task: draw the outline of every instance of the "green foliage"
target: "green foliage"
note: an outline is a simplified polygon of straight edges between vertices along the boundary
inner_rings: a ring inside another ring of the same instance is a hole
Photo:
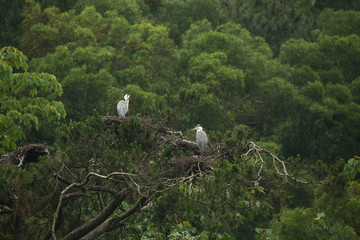
[[[298,67],[296,67],[291,69],[292,71],[291,75],[290,80],[294,85],[299,86],[303,86],[307,84],[309,82],[315,82],[320,80],[319,74],[313,70],[310,66],[306,65],[302,65]]]
[[[60,167],[58,161],[47,158],[35,163],[28,164],[23,168],[19,168],[13,165],[3,164],[0,165],[1,172],[0,177],[0,188],[1,204],[17,210],[10,215],[2,215],[0,237],[5,239],[15,237],[19,232],[29,238],[36,238],[39,234],[46,235],[45,229],[51,225],[51,219],[56,208],[53,203],[57,201],[59,192],[57,181],[52,176],[52,171]],[[10,220],[15,217],[17,220],[16,224]],[[42,225],[42,231],[38,228]],[[26,224],[26,228],[21,227]],[[16,199],[14,202],[14,196]]]
[[[343,138],[340,133],[339,129],[355,129],[356,124],[352,119],[357,118],[357,114],[353,115],[355,109],[359,106],[353,102],[356,98],[355,91],[356,81],[350,86],[354,86],[352,91],[346,83],[352,82],[357,77],[358,73],[353,64],[358,61],[357,56],[352,54],[357,51],[357,35],[341,36],[330,36],[323,34],[319,34],[315,42],[307,42],[303,40],[298,40],[292,39],[288,41],[282,46],[279,58],[284,63],[290,64],[292,68],[290,79],[293,84],[296,85],[298,106],[298,113],[296,117],[286,123],[280,128],[283,133],[281,142],[284,144],[283,148],[288,156],[299,153],[304,157],[327,159],[332,159],[338,157],[343,157],[350,158],[356,151],[350,149],[354,147],[353,142],[356,141],[353,137],[358,133],[350,134]],[[310,143],[320,146],[315,148],[306,145]],[[327,149],[323,152],[315,149],[327,148]],[[347,50],[342,49],[346,45]],[[292,132],[288,136],[288,131]],[[352,152],[352,154],[347,154],[347,152]],[[350,54],[349,49],[352,49]]]
[[[233,127],[235,122],[239,123],[246,122],[257,122],[258,119],[254,120],[254,116],[261,118],[259,122],[267,120],[262,118],[263,114],[256,112],[261,109],[254,106],[254,102],[258,103],[266,101],[258,98],[266,95],[260,95],[261,83],[268,81],[274,77],[283,76],[286,74],[286,68],[282,66],[278,62],[271,59],[272,55],[270,48],[263,40],[257,37],[253,37],[250,33],[239,25],[231,22],[219,26],[216,30],[212,30],[209,22],[205,20],[192,25],[185,35],[183,43],[184,47],[180,52],[180,64],[192,82],[206,84],[208,88],[209,93],[214,94],[217,99],[215,103],[208,107],[209,113],[201,113],[202,119],[202,123],[210,120],[215,122],[218,117],[212,117],[214,113],[222,112],[220,116],[226,116],[226,120],[220,120],[216,125],[222,129],[226,126]],[[180,97],[186,95],[180,90]],[[216,112],[212,111],[213,107],[217,107]],[[197,95],[201,95],[202,91],[198,91]],[[224,125],[224,121],[228,124]]]
[[[359,25],[360,21],[360,12],[354,11],[353,10],[347,11],[339,10],[341,11],[334,11],[334,9],[326,9],[322,11],[319,17],[318,24],[322,32],[329,35],[334,35],[345,36],[353,34],[360,35],[360,29]]]
[[[162,228],[165,232],[171,233],[168,237],[173,236],[181,236],[181,234],[185,234],[196,239],[253,239],[255,233],[255,226],[259,225],[268,218],[268,205],[265,193],[264,188],[259,185],[253,188],[247,178],[248,171],[247,167],[226,162],[221,168],[215,171],[213,176],[204,175],[194,184],[185,183],[157,200],[154,210],[150,212],[147,225],[147,229],[151,228],[153,232],[161,232]],[[145,234],[149,234],[149,230],[147,230]]]
[[[156,231],[154,224],[151,223],[145,227],[147,227],[147,229],[142,235],[141,240],[165,239],[178,240],[184,239],[195,240],[205,240],[209,239],[209,237],[210,233],[205,231],[197,235],[195,235],[196,233],[196,229],[192,227],[188,221],[184,221],[175,226],[172,226],[172,230],[171,230],[169,235],[165,237],[161,232]]]
[[[292,37],[309,38],[309,33],[314,21],[312,11],[315,1],[308,0],[302,1],[279,1],[275,0],[269,1],[258,1],[236,0],[229,0],[227,1],[223,1],[223,7],[224,17],[226,21],[230,20],[241,24],[246,27],[254,34],[265,38],[275,52],[277,52],[281,44],[286,40]]]
[[[289,64],[293,66],[296,65],[306,65],[310,67],[315,70],[321,69],[325,69],[329,68],[330,64],[329,60],[325,57],[324,53],[320,51],[320,46],[316,43],[308,42],[302,39],[290,39],[281,46],[281,50],[279,56],[280,60],[284,63]]]
[[[173,108],[169,108],[167,114],[170,121],[178,128],[188,129],[193,127],[200,123],[205,127],[203,128],[214,130],[216,125],[216,129],[225,129],[226,126],[233,124],[233,116],[231,112],[227,112],[220,103],[221,99],[209,91],[209,87],[205,84],[197,83],[193,83],[187,88],[181,88],[176,96],[169,96],[170,100],[169,106],[174,106]]]
[[[357,67],[360,62],[360,56],[359,58],[360,48],[360,40],[358,35],[352,34],[353,35],[341,36],[337,36],[320,35],[318,39],[319,45],[321,50],[327,57],[332,63],[335,66],[342,70],[345,80],[348,84],[360,75],[360,71]]]
[[[170,163],[176,159],[193,155],[158,141],[157,134],[142,127],[136,117],[145,116],[165,120],[167,125],[184,132],[184,137],[194,140],[195,134],[189,130],[199,123],[203,124],[211,143],[209,154],[219,154],[219,159],[214,159],[214,172],[158,194],[149,211],[129,218],[123,227],[105,234],[99,238],[159,239],[359,239],[359,196],[360,88],[359,1],[289,0],[285,1],[217,0],[92,0],[62,1],[28,0],[24,1],[4,1],[0,13],[0,42],[4,46],[17,44],[27,57],[18,50],[11,47],[0,49],[0,156],[24,140],[47,142],[54,154],[34,164],[27,164],[22,169],[0,164],[0,210],[11,205],[13,212],[0,215],[0,238],[12,239],[16,229],[25,234],[24,238],[48,237],[54,211],[63,185],[51,176],[56,171],[69,180],[80,181],[91,171],[106,174],[119,170],[139,174],[136,179],[147,186],[161,177],[160,172],[174,168]],[[59,222],[58,237],[88,221],[102,209],[98,197],[91,193],[87,197],[66,199],[62,214],[69,217]],[[273,165],[271,157],[263,155],[262,179],[257,181],[261,160],[254,157],[244,158],[249,139],[287,160],[286,166],[294,176],[312,180],[327,179],[326,185],[290,185],[268,168]],[[125,122],[105,127],[100,115],[116,115],[116,104],[126,93],[131,95],[128,116]],[[89,183],[122,190],[130,183],[117,178],[116,183],[91,178]],[[138,196],[134,192],[112,215],[117,216],[133,205]],[[65,108],[68,120],[55,131],[53,122],[65,116]],[[104,203],[111,201],[110,194],[102,193]]]
[[[345,164],[344,171],[347,176],[349,180],[354,180],[358,178],[359,177],[360,169],[360,158],[357,156],[353,157],[355,158],[350,159],[346,165]]]
[[[63,104],[54,100],[56,96],[60,96],[62,92],[61,86],[53,75],[42,73],[33,73],[27,72],[28,65],[26,56],[16,48],[10,47],[0,48],[0,83],[1,87],[0,96],[0,133],[0,154],[3,154],[5,151],[16,148],[16,142],[25,138],[25,129],[29,129],[33,128],[38,129],[40,121],[46,121],[50,122],[59,120],[66,115]],[[25,72],[13,73],[14,69],[20,70],[21,69]]]
[[[22,19],[21,14],[23,10],[23,0],[15,0],[13,1],[7,1],[2,3],[0,10],[0,46],[18,46],[21,36],[21,31],[20,26]]]
[[[315,189],[314,202],[311,207],[307,208],[283,209],[278,216],[271,221],[268,229],[263,229],[257,239],[358,239],[359,230],[358,232],[359,222],[352,216],[357,216],[360,208],[359,201],[359,187],[358,182],[353,177],[358,171],[356,166],[358,157],[349,160],[347,164],[341,160],[332,167],[332,176],[323,188]]]
[[[127,83],[135,83],[147,90],[163,94],[165,89],[173,83],[174,72],[176,65],[177,58],[172,40],[168,36],[168,30],[163,26],[155,26],[146,22],[133,25],[131,31],[127,37],[126,43],[123,48],[125,56],[121,61],[126,67],[119,71],[119,77]],[[135,80],[132,75],[128,76],[126,73],[137,74]],[[144,71],[144,73],[138,74],[139,70]]]
[[[78,0],[75,5],[74,8],[79,12],[80,12],[88,6],[94,6],[96,10],[100,13],[104,15],[106,12],[110,11],[114,11],[119,15],[121,15],[125,17],[128,21],[133,23],[138,19],[140,18],[143,13],[142,11],[142,7],[145,7],[142,1],[120,0],[122,1],[108,0],[97,1],[95,0]]]
[[[103,16],[90,6],[85,8],[79,15],[72,12],[58,14],[49,9],[36,13],[42,15],[51,13],[55,16],[41,24],[48,27],[54,27],[59,31],[65,31],[62,39],[57,39],[59,45],[55,48],[53,53],[48,52],[45,56],[38,58],[33,58],[30,65],[37,71],[45,71],[56,75],[63,86],[65,92],[62,98],[70,117],[75,119],[90,114],[93,108],[104,114],[109,111],[110,105],[116,106],[117,101],[112,98],[112,88],[123,88],[129,84],[136,84],[146,91],[163,94],[169,85],[178,84],[174,78],[177,59],[173,44],[168,35],[168,30],[162,26],[155,26],[147,22],[142,22],[131,26],[124,17],[118,17],[116,13]],[[30,25],[25,33],[30,35],[37,34],[39,38],[44,38],[44,42],[49,40],[45,36],[34,31]],[[29,26],[33,13],[39,11],[34,6],[25,20]],[[30,47],[26,37],[22,43],[24,48]],[[147,114],[153,110],[148,110],[138,113]],[[76,22],[80,24],[73,27],[68,26]],[[39,46],[31,44],[32,49],[39,48]]]
[[[260,84],[260,88],[262,89],[261,93],[263,97],[263,100],[267,106],[263,109],[270,112],[275,115],[274,118],[278,115],[290,114],[291,112],[289,110],[294,108],[294,105],[296,101],[295,97],[296,95],[295,89],[293,85],[281,78],[277,77],[278,78],[273,78],[267,81]],[[269,114],[265,112],[264,114]]]
[[[164,104],[164,100],[160,96],[155,93],[145,91],[137,85],[130,84],[125,87],[121,90],[117,89],[112,89],[110,96],[111,102],[108,102],[107,107],[108,105],[107,111],[115,115],[116,114],[116,105],[113,100],[115,99],[116,103],[123,99],[124,94],[130,94],[129,112],[127,113],[131,116],[142,115],[151,117],[156,118],[161,114],[161,109],[165,107]]]
[[[315,6],[320,10],[324,10],[324,8],[330,8],[338,10],[354,10],[359,11],[360,9],[360,3],[357,1],[342,2],[338,1],[331,1],[331,2],[324,0],[317,0]]]
[[[279,221],[274,221],[271,229],[267,229],[262,235],[259,239],[283,239],[294,240],[317,239],[321,240],[330,239],[359,239],[355,232],[351,227],[344,225],[339,222],[332,224],[329,220],[325,213],[321,212],[316,212],[312,209],[297,209],[299,208],[293,210],[285,209],[281,214]]]
[[[165,0],[161,2],[161,6],[158,11],[155,15],[163,25],[167,26],[170,30],[170,36],[176,43],[181,44],[181,36],[183,35],[193,22],[200,21],[205,19],[210,22],[213,26],[217,26],[220,22],[221,14],[220,1],[216,0],[192,0],[188,1],[182,0]]]
[[[350,85],[350,90],[352,94],[354,102],[358,104],[360,104],[360,78],[356,78]]]
[[[53,7],[42,11],[39,4],[34,3],[33,1],[29,1],[26,10],[26,14],[22,23],[23,35],[20,45],[20,47],[24,53],[32,58],[46,55],[46,53],[54,51],[56,46],[74,36],[75,23],[70,21],[75,12],[72,11],[63,13],[59,13],[59,9]]]
[[[209,91],[213,92],[220,98],[227,102],[233,100],[237,99],[241,94],[244,87],[244,75],[242,70],[227,66],[225,64],[227,61],[227,56],[222,52],[216,52],[211,54],[203,53],[198,56],[191,59],[189,65],[190,65],[189,72],[190,77],[196,82],[204,83],[210,87]]]

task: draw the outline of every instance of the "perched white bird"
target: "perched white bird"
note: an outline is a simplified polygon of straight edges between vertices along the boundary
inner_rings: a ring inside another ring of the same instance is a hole
[[[200,124],[199,124],[194,128],[191,130],[197,130],[196,135],[196,142],[199,148],[200,154],[202,154],[205,150],[206,145],[208,141],[207,136],[207,135]]]
[[[120,118],[121,117],[125,117],[126,112],[127,114],[128,108],[130,95],[129,94],[125,94],[124,99],[125,100],[120,100],[117,105],[117,110]]]

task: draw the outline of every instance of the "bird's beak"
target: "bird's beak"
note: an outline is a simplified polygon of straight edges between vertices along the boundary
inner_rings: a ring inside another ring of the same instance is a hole
[[[197,130],[196,126],[195,128],[191,129],[193,130]]]

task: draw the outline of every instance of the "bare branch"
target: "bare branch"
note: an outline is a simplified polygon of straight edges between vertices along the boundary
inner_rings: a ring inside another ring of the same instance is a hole
[[[118,191],[115,190],[109,187],[103,186],[93,185],[89,185],[91,186],[86,186],[85,189],[88,190],[95,191],[106,192],[111,194],[114,195],[118,194]]]
[[[94,191],[98,191],[110,193],[113,195],[119,194],[117,193],[119,192],[109,187],[103,186],[93,185],[85,186],[77,185],[74,187],[78,187],[84,190],[84,191],[89,190]],[[69,180],[65,179],[60,175],[56,174],[54,174],[54,178],[55,177],[62,182],[68,185],[70,185],[72,184]]]
[[[267,150],[262,148],[254,143],[254,142],[250,141],[247,145],[249,147],[248,151],[244,154],[243,153],[243,157],[249,156],[250,154],[254,155],[256,160],[255,165],[259,159],[261,163],[261,164],[259,169],[257,173],[258,179],[255,181],[258,181],[262,179],[261,172],[265,163],[265,162],[261,154],[262,153],[264,153],[268,155],[272,158],[273,165],[275,170],[278,175],[285,177],[285,179],[289,178],[299,183],[305,184],[322,183],[321,181],[307,181],[299,179],[288,173],[286,166],[287,162],[284,161],[280,159],[274,154],[271,152]],[[277,163],[281,165],[281,170],[277,167]],[[252,147],[249,146],[251,145]]]
[[[134,206],[127,210],[119,216],[108,219],[96,228],[80,239],[85,240],[89,240],[94,239],[104,233],[112,230],[121,226],[126,219],[138,211],[142,209],[142,205],[147,201],[147,197],[141,197],[134,205]]]
[[[66,240],[79,239],[84,236],[88,233],[90,232],[106,220],[114,211],[118,206],[128,195],[128,189],[123,189],[120,194],[117,194],[114,198],[99,214],[83,225],[75,229],[71,232],[66,235],[63,239]]]
[[[100,192],[97,192],[97,194],[99,201],[101,209],[102,210],[103,210],[105,205],[104,206],[104,201],[102,196]]]
[[[66,199],[76,197],[81,197],[85,196],[88,197],[91,195],[88,195],[82,192],[74,192],[66,194],[65,194],[63,198],[64,199]]]
[[[120,193],[108,187],[102,186],[92,185],[88,186],[87,184],[92,176],[103,179],[110,179],[114,176],[125,176],[130,178],[131,180],[137,187],[138,192],[140,193],[140,187],[134,180],[131,176],[137,176],[139,175],[129,173],[121,172],[114,172],[107,175],[102,175],[94,172],[90,172],[81,183],[71,183],[67,180],[61,177],[58,173],[54,174],[55,177],[62,182],[68,185],[61,193],[59,199],[57,209],[54,215],[52,227],[52,238],[56,239],[55,227],[57,222],[58,217],[62,206],[63,200],[67,198],[81,196],[86,196],[83,192],[67,193],[71,188],[75,187],[80,188],[84,190],[99,191],[111,193],[114,197],[113,201],[111,202],[105,207],[102,201],[102,211],[95,217],[92,220],[68,234],[64,239],[77,239],[84,235],[103,222],[116,208],[123,200],[125,197],[125,192],[129,190],[125,189]]]
[[[60,173],[54,173],[53,176],[60,181],[66,184],[66,185],[70,185],[73,184],[69,181],[65,179],[60,175],[58,174]]]
[[[71,184],[62,191],[60,196],[58,205],[53,219],[52,230],[52,236],[54,239],[54,240],[58,239],[56,238],[55,229],[56,223],[59,216],[59,213],[61,208],[62,202],[64,198],[65,193],[72,187],[76,185],[78,183],[73,183]]]

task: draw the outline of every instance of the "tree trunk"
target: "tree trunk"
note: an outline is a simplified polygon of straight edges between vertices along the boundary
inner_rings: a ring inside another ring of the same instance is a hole
[[[23,223],[21,215],[17,212],[16,211],[13,217],[14,217],[14,228],[15,226],[14,233],[14,239],[19,240],[24,240],[24,228],[23,230],[24,223]]]
[[[83,240],[92,240],[106,232],[110,231],[121,226],[122,224],[126,219],[134,214],[140,209],[147,199],[146,197],[142,197],[142,198],[138,200],[136,204],[134,206],[123,213],[120,216],[108,219],[105,221],[95,229],[82,238],[80,239]]]
[[[126,189],[125,188],[122,192],[114,196],[114,198],[98,215],[89,221],[85,224],[74,230],[68,234],[62,239],[65,240],[70,240],[75,239],[73,240],[79,239],[87,234],[104,222],[115,210],[119,205],[126,197],[128,194],[128,190]]]

